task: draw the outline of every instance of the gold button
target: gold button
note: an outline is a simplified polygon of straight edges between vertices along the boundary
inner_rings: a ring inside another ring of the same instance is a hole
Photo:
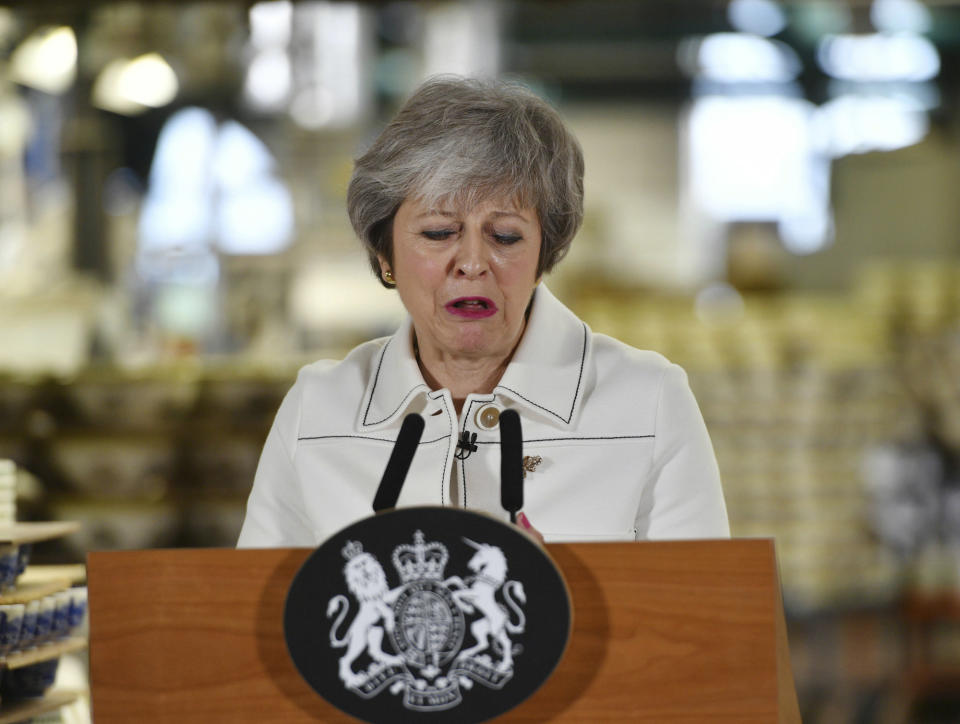
[[[475,421],[479,428],[488,430],[496,427],[499,421],[500,411],[492,405],[488,405],[479,409],[475,417]]]

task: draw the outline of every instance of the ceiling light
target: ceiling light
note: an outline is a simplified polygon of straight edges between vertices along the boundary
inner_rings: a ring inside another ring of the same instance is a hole
[[[110,62],[99,75],[94,85],[92,102],[100,108],[125,115],[135,115],[143,112],[150,108],[158,108],[167,105],[176,97],[179,87],[176,75],[173,70],[163,57],[156,53],[149,53],[132,60],[118,59]]]
[[[55,95],[63,93],[71,87],[76,77],[77,47],[75,34],[71,28],[65,26],[61,27],[39,29],[27,38],[12,54],[10,64],[10,76],[16,82]]]

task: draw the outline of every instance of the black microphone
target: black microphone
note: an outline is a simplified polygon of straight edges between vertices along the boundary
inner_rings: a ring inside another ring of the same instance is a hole
[[[514,409],[507,409],[500,414],[499,421],[501,440],[501,506],[510,513],[510,519],[512,523],[516,523],[516,514],[523,506],[522,430],[519,414]]]
[[[411,413],[404,418],[394,446],[377,490],[373,503],[374,512],[395,507],[411,463],[424,429],[425,423],[423,417],[416,413]]]
[[[466,460],[472,453],[477,451],[478,447],[475,443],[477,437],[477,433],[471,433],[464,430],[460,438],[457,443],[455,457],[460,460]]]

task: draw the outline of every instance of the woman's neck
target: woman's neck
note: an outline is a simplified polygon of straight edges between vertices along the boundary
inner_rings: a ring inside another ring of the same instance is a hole
[[[508,355],[501,357],[486,357],[478,358],[460,357],[419,349],[414,336],[414,350],[419,367],[425,381],[432,390],[447,388],[450,392],[458,415],[467,396],[471,394],[490,394],[502,377],[516,348],[511,349]]]
[[[428,364],[418,358],[419,367],[426,383],[434,390],[444,388],[450,391],[458,416],[468,394],[484,394],[492,392],[503,375],[509,360],[505,359],[499,361],[486,359],[480,360],[458,359],[436,360]]]

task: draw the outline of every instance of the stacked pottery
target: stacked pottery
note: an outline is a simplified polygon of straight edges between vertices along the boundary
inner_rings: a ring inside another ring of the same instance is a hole
[[[59,657],[55,657],[17,668],[4,670],[2,682],[0,686],[0,697],[3,701],[42,697],[54,682],[59,662]]]
[[[15,651],[19,645],[25,614],[25,605],[21,603],[0,605],[0,660]]]
[[[16,467],[12,460],[6,459],[0,459],[0,525],[16,522]]]
[[[32,549],[32,544],[28,543],[13,544],[9,543],[0,543],[0,595],[15,589],[18,578],[24,571],[28,565]]]
[[[0,604],[0,660],[10,655],[62,640],[77,632],[83,622],[87,605],[87,588],[81,586],[50,594],[26,603]]]
[[[9,591],[15,588],[16,582],[20,572],[20,545],[7,543],[0,543],[0,595]]]
[[[0,661],[18,653],[44,646],[66,638],[75,632],[82,624],[86,613],[87,601],[87,587],[74,587],[22,604],[0,604]],[[43,696],[54,680],[57,668],[59,657],[54,657],[36,663],[11,669],[5,669],[0,684],[0,699],[9,700]]]
[[[24,604],[2,604],[0,608],[0,660],[4,660],[8,654],[12,652],[18,643],[21,633],[25,610]],[[2,684],[0,684],[0,700],[7,697],[2,693]]]
[[[30,586],[17,590],[17,581],[28,565],[32,550],[32,543],[0,542],[0,670],[0,701],[42,697],[54,682],[61,652],[71,647],[58,648],[53,645],[68,637],[81,627],[85,617],[87,605],[87,587],[76,587],[38,596],[41,591]],[[11,528],[16,522],[16,467],[10,459],[0,459],[0,528]],[[28,651],[37,652],[24,657],[17,656]],[[6,536],[8,541],[17,540],[14,536]]]

